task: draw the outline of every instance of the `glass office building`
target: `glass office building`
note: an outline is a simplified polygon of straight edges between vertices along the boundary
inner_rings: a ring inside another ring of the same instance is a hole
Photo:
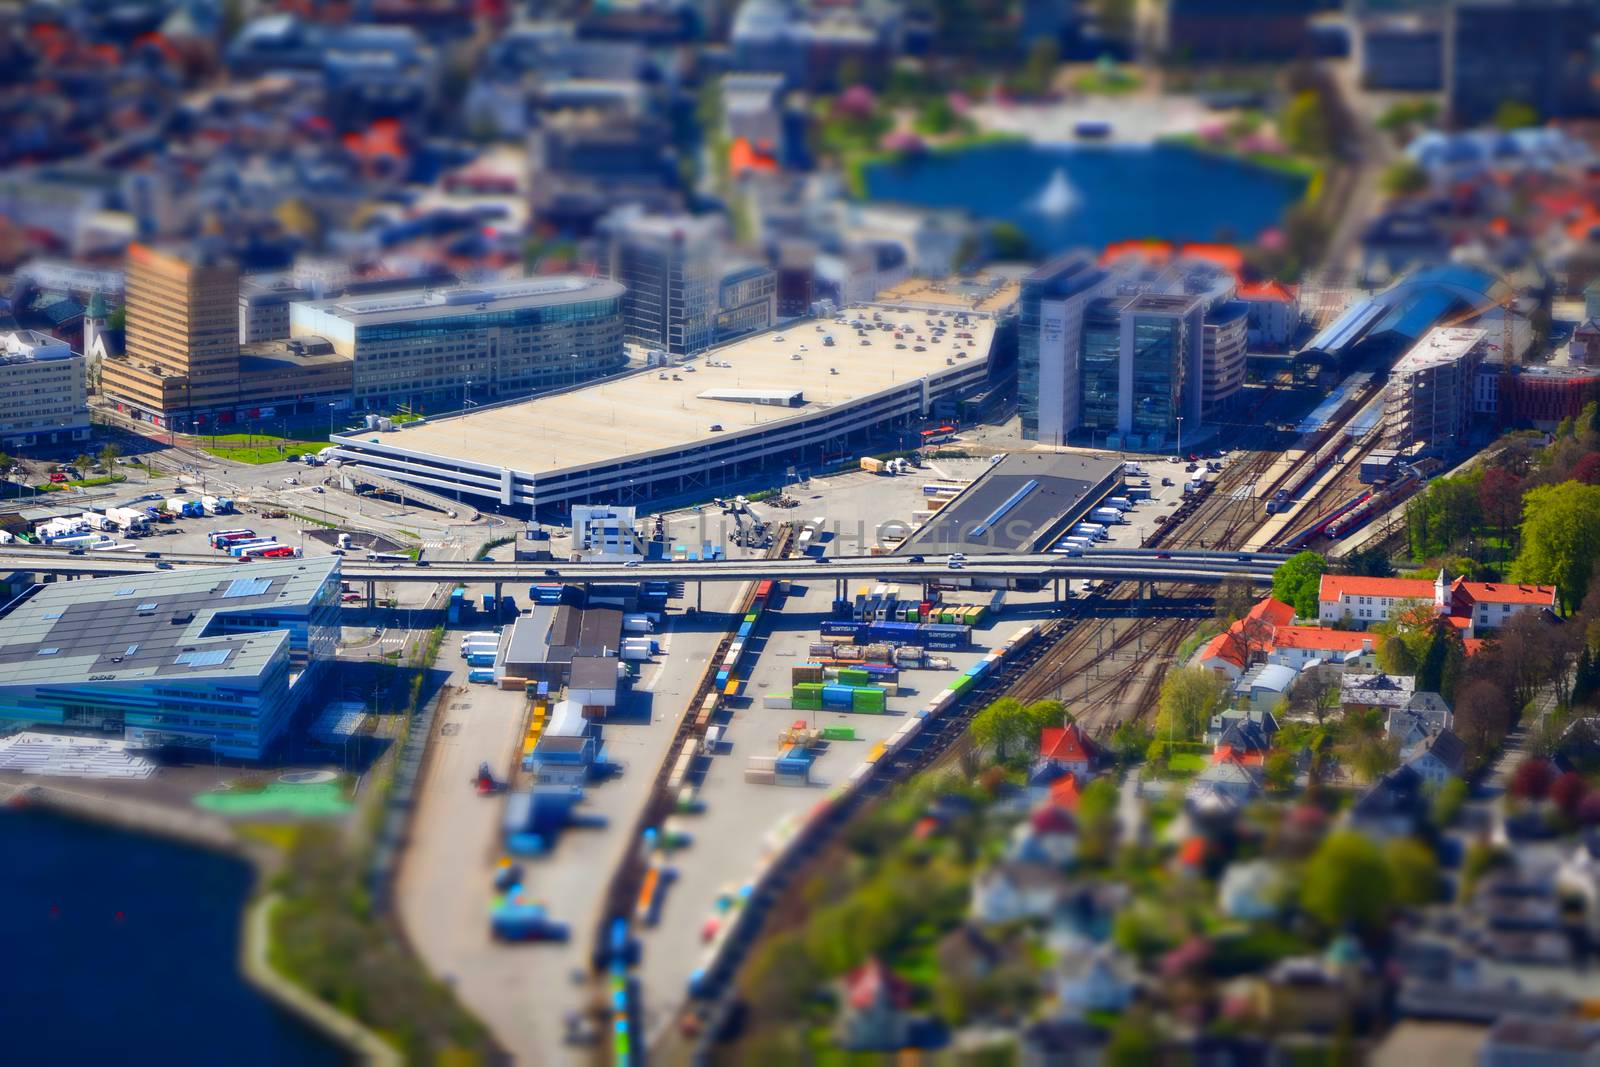
[[[227,567],[194,567],[123,577],[49,584],[0,622],[0,723],[117,736],[140,745],[205,750],[228,758],[263,759],[283,740],[296,713],[325,692],[339,631],[339,558],[273,560]]]
[[[1121,392],[1121,323],[1116,302],[1102,299],[1091,306],[1084,318],[1080,378],[1081,386],[1080,427],[1092,433],[1114,433],[1119,427],[1118,409]]]
[[[608,280],[576,277],[553,277],[433,290],[428,289],[291,305],[291,335],[325,337],[336,351],[353,359],[353,399],[357,410],[391,411],[405,404],[413,410],[446,411],[575,384],[621,370],[626,361],[623,345],[623,286]]]

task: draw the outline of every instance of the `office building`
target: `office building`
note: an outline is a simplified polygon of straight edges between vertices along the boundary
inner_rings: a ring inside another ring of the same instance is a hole
[[[1489,122],[1504,103],[1520,103],[1533,108],[1540,120],[1594,116],[1598,99],[1594,83],[1597,35],[1600,31],[1600,11],[1588,0],[1462,0],[1450,7],[1445,86],[1448,115],[1457,127]]]
[[[1019,400],[1024,438],[1061,444],[1073,441],[1114,448],[1161,449],[1178,442],[1182,429],[1194,434],[1238,395],[1243,384],[1249,308],[1233,298],[1237,287],[1230,272],[1198,259],[1126,256],[1103,268],[1079,252],[1054,260],[1023,280],[1018,333]]]
[[[294,302],[311,299],[312,293],[285,279],[244,278],[240,282],[238,299],[239,341],[241,345],[284,339],[290,336],[289,305]]]
[[[241,347],[241,290],[237,266],[202,246],[160,249],[135,244],[128,249],[126,276],[126,326],[123,352],[102,360],[99,389],[119,412],[154,426],[190,431],[326,411],[327,403],[348,407],[350,370],[326,352],[269,341]]]
[[[1079,424],[1081,399],[1080,377],[1084,336],[1083,313],[1088,304],[1107,285],[1107,274],[1085,253],[1071,251],[1043,265],[1023,278],[1019,300],[1018,369],[1022,433],[1024,438],[1063,444],[1066,433]]]
[[[31,330],[0,334],[0,447],[15,449],[88,440],[92,432],[86,398],[85,359],[56,338]]]
[[[723,271],[718,283],[718,306],[714,340],[719,344],[749,334],[768,330],[777,320],[777,274],[772,268],[762,264],[741,264]]]
[[[108,360],[102,370],[102,391],[157,419],[195,410],[209,410],[232,405],[239,373],[238,322],[238,267],[208,248],[162,249],[136,244],[128,248],[125,281],[126,303],[125,350],[121,359]]]
[[[628,343],[662,350],[674,356],[695,355],[714,343],[718,298],[719,260],[722,230],[720,220],[713,216],[659,216],[625,210],[615,213],[605,221],[610,243],[610,277],[627,289],[624,304],[625,334]]]
[[[1430,9],[1402,13],[1376,12],[1356,20],[1356,51],[1361,83],[1365,88],[1384,91],[1433,92],[1441,88],[1444,75],[1446,8],[1441,3]]]
[[[325,339],[339,355],[352,360],[353,402],[357,410],[392,411],[404,406],[414,411],[453,410],[577,383],[621,370],[625,363],[622,329],[623,287],[611,281],[572,276],[551,276],[484,284],[297,303],[291,306],[291,333],[295,339]]]
[[[333,661],[339,629],[339,558],[253,562],[225,568],[192,567],[132,576],[48,584],[0,621],[0,723],[114,734],[139,745],[205,749],[227,758],[262,759],[282,740],[294,714],[318,696]]]
[[[1218,304],[1206,314],[1203,326],[1201,401],[1202,417],[1213,416],[1220,412],[1235,398],[1239,396],[1244,384],[1250,313],[1250,306],[1240,300],[1229,300]]]
[[[1417,452],[1446,451],[1461,443],[1472,419],[1477,368],[1487,351],[1485,330],[1459,327],[1439,327],[1430,331],[1396,363],[1390,372],[1385,395],[1383,433],[1385,443],[1401,451]]]

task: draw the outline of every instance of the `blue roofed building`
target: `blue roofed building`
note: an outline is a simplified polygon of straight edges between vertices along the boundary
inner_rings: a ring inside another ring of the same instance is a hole
[[[192,567],[130,576],[48,584],[0,620],[0,726],[43,725],[70,731],[95,731],[146,746],[204,749],[229,758],[262,759],[280,742],[298,710],[317,698],[333,662],[339,627],[339,557],[266,561],[227,567]]]
[[[1491,273],[1469,265],[1450,264],[1417,270],[1377,295],[1356,301],[1301,349],[1301,356],[1334,368],[1346,366],[1361,357],[1374,354],[1395,355],[1412,347],[1423,335],[1446,319],[1488,310],[1500,302],[1502,286]]]

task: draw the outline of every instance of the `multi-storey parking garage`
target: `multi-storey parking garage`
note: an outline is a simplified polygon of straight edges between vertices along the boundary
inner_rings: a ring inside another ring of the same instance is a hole
[[[845,456],[851,445],[884,428],[914,424],[932,413],[938,403],[980,391],[986,384],[995,320],[990,315],[876,307],[849,311],[848,322],[805,322],[736,342],[689,363],[646,370],[605,382],[384,432],[354,431],[335,437],[336,455],[393,479],[452,495],[466,494],[519,510],[584,503],[631,502],[704,489],[711,493],[756,470],[789,463],[805,466]]]

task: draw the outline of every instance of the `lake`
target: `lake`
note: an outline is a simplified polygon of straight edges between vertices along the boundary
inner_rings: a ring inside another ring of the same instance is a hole
[[[4,1060],[13,1063],[71,1062],[263,1065],[330,1065],[348,1062],[342,1049],[279,1008],[249,984],[238,968],[242,910],[252,887],[254,870],[241,860],[162,839],[122,831],[37,810],[0,810],[0,856],[5,856],[5,873],[0,878],[0,1030]]]
[[[1304,192],[1305,180],[1245,162],[1174,144],[1141,145],[1069,146],[1005,142],[869,165],[863,175],[867,199],[935,208],[963,208],[984,219],[1014,222],[1030,236],[1036,255],[1044,256],[1075,246],[1098,248],[1115,241],[1148,238],[1182,241],[1247,241],[1280,221],[1284,212]]]

